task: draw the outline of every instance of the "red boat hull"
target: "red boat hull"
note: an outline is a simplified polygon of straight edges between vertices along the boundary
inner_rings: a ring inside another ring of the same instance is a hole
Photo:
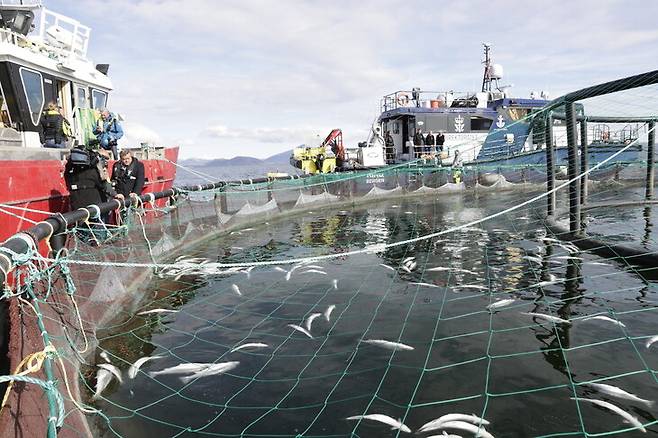
[[[64,171],[65,161],[55,160],[0,160],[0,203],[5,205],[0,207],[0,242],[5,240],[12,235],[32,226],[34,222],[42,221],[50,215],[54,213],[69,211],[69,194],[64,181]],[[164,149],[165,159],[155,159],[141,160],[144,164],[146,182],[143,193],[163,191],[172,187],[176,174],[176,165],[178,154],[178,147]],[[27,211],[9,208],[6,206],[18,207],[30,209],[36,211]],[[158,205],[162,207],[167,200],[157,200]]]

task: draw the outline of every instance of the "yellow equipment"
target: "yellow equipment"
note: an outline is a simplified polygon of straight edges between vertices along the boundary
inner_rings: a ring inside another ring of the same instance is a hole
[[[293,154],[290,161],[293,166],[302,170],[305,174],[330,173],[334,171],[336,167],[336,157],[332,154],[328,157],[325,146],[319,147],[299,147],[294,149]]]

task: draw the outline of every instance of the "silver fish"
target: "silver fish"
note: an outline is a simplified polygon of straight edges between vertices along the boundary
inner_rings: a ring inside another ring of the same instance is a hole
[[[497,301],[487,306],[486,308],[490,310],[499,308],[507,306],[515,302],[517,300],[513,299],[504,299]]]
[[[156,359],[164,358],[161,356],[155,355],[157,356],[149,356],[143,357],[134,362],[130,367],[128,371],[128,376],[130,379],[134,379],[142,365],[148,361]]]
[[[281,272],[285,272],[287,272],[285,273],[289,272],[284,269],[278,266],[274,267],[274,270]]]
[[[460,268],[448,267],[437,267],[433,268],[427,269],[427,271],[437,272],[446,271],[460,272],[475,275],[477,275],[476,272],[469,270]]]
[[[410,428],[405,425],[400,421],[386,415],[380,414],[370,414],[368,415],[360,415],[348,417],[347,416],[346,420],[370,420],[380,422],[392,427],[392,429],[396,429],[406,433],[411,433]]]
[[[236,284],[232,284],[231,288],[238,296],[242,296],[242,294],[239,288]]]
[[[332,305],[328,306],[324,313],[324,317],[327,322],[331,321],[330,320],[331,314],[336,307],[336,305]]]
[[[104,391],[111,381],[113,377],[112,373],[106,369],[101,368],[97,371],[96,378],[96,383],[95,392],[92,398],[94,400],[98,399],[103,391]]]
[[[542,260],[540,257],[530,256],[524,256],[523,259],[539,264],[543,263],[542,262]]]
[[[323,275],[327,275],[327,273],[326,272],[315,269],[310,269],[303,272],[301,273],[303,274],[314,273]]]
[[[439,429],[443,423],[454,421],[458,421],[471,423],[477,425],[486,426],[490,424],[488,421],[473,414],[472,415],[453,413],[455,414],[447,414],[440,417],[425,424],[418,429],[417,433],[422,433],[434,430]]]
[[[443,287],[435,284],[434,284],[423,282],[412,282],[409,284],[414,285],[423,286],[428,287],[435,288],[439,288]]]
[[[384,340],[378,339],[372,340],[363,340],[362,342],[381,347],[392,350],[414,350],[414,347],[401,343]]]
[[[463,438],[459,435],[451,434],[446,433],[448,432],[443,431],[442,434],[443,435],[434,435],[428,436],[425,438]]]
[[[309,265],[304,265],[303,267],[306,269],[315,269],[324,270],[325,268],[321,266],[317,265],[312,265],[313,264]]]
[[[402,263],[402,264],[406,264],[410,262],[416,258],[412,256],[413,257],[408,257],[403,260]]]
[[[647,349],[651,347],[651,345],[657,342],[658,342],[658,335],[651,337],[646,341],[645,346]]]
[[[158,308],[154,309],[145,311],[143,311],[136,314],[141,316],[144,315],[152,314],[169,313],[177,313],[178,311],[179,310],[175,310]]]
[[[598,315],[596,316],[592,316],[584,318],[580,321],[595,320],[601,320],[606,321],[612,323],[621,327],[627,327],[623,323],[614,319],[602,315]]]
[[[109,356],[107,352],[103,350],[102,350],[100,354],[100,357],[106,361],[108,363],[112,362],[111,361]]]
[[[183,363],[181,364],[158,371],[149,372],[149,377],[154,377],[159,375],[180,374],[186,374],[195,373],[203,370],[207,368],[210,364],[206,363]]]
[[[618,387],[611,385],[599,383],[588,383],[586,385],[591,387],[604,394],[621,399],[628,400],[643,404],[649,407],[653,406],[655,402],[650,400],[643,399]]]
[[[251,272],[255,267],[256,266],[251,266],[247,268],[243,271],[247,276],[247,278],[250,279],[251,277]]]
[[[315,319],[323,315],[321,314],[323,313],[311,313],[313,314],[309,315],[305,321],[305,326],[306,330],[310,333],[312,324]]]
[[[567,320],[557,317],[540,313],[528,312],[522,312],[522,314],[542,319],[552,322],[559,323],[567,324],[571,324],[572,323],[568,320]]]
[[[207,364],[210,365],[206,368],[189,376],[179,377],[182,383],[186,384],[193,380],[214,375],[225,373],[235,368],[239,365],[240,361],[232,361],[228,362],[213,364]]]
[[[462,430],[473,434],[478,437],[485,438],[495,438],[482,427],[479,427],[473,424],[461,421],[449,421],[441,424],[441,428],[454,429]]]
[[[243,349],[254,348],[267,348],[269,344],[254,342],[256,343],[249,343],[243,344],[230,350],[230,352],[235,352]]]
[[[313,337],[310,332],[303,327],[300,326],[295,324],[289,324],[287,325],[297,331],[299,331],[307,336],[312,339],[313,339]]]
[[[646,430],[637,418],[629,413],[614,405],[610,403],[600,400],[595,399],[579,398],[577,399],[572,397],[571,399],[573,400],[589,402],[607,409],[615,413],[625,419],[630,424],[644,433],[646,433]]]
[[[104,363],[102,363],[97,365],[100,369],[101,368],[105,369],[110,372],[116,377],[120,384],[123,384],[123,380],[121,372],[116,366],[110,364]]]
[[[472,284],[468,284],[464,285],[461,285],[453,287],[455,289],[471,289],[484,290],[488,290],[489,288],[485,286]]]
[[[384,264],[382,264],[380,263],[379,265],[390,270],[396,271],[394,270],[396,269],[388,265]]]
[[[338,279],[333,279],[332,282],[333,288],[337,290],[338,288]]]

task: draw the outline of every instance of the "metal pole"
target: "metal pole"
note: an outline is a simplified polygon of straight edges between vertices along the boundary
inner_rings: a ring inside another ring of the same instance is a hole
[[[646,199],[649,200],[653,199],[655,174],[654,173],[654,165],[655,157],[654,159],[655,147],[655,121],[651,121],[648,125],[649,132],[648,132],[647,155],[647,167],[646,190]]]
[[[580,122],[581,136],[580,142],[581,146],[581,153],[580,157],[581,163],[580,170],[583,175],[580,181],[581,187],[580,195],[581,197],[580,201],[583,205],[587,203],[588,193],[588,176],[584,174],[589,168],[588,155],[588,151],[587,120],[583,120]]]
[[[568,152],[568,179],[571,180],[569,187],[569,204],[570,232],[573,234],[580,234],[580,179],[575,179],[578,175],[579,168],[578,161],[578,148],[576,122],[575,106],[574,102],[567,102],[565,106]]]
[[[554,213],[556,208],[556,196],[553,190],[555,186],[555,169],[554,164],[555,158],[555,154],[553,142],[553,129],[552,131],[553,121],[552,115],[550,112],[546,118],[545,134],[546,148],[546,160],[547,182],[547,190],[549,193],[547,197],[547,215],[551,217]]]

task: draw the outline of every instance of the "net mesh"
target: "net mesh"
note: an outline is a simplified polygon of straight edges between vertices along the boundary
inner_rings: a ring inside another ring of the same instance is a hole
[[[459,183],[451,167],[401,165],[368,172],[320,175],[298,180],[229,185],[219,190],[187,193],[166,209],[147,204],[126,213],[126,222],[116,228],[90,223],[69,231],[68,248],[51,260],[34,253],[20,261],[18,285],[5,296],[21,309],[24,325],[33,329],[28,354],[52,344],[57,391],[63,395],[66,415],[57,417],[66,436],[260,436],[277,437],[400,436],[446,414],[474,415],[487,421],[481,436],[604,436],[658,430],[653,402],[656,397],[657,334],[655,269],[630,256],[600,257],[596,248],[581,250],[578,242],[564,242],[558,227],[568,227],[568,190],[557,188],[557,218],[546,219],[546,164],[527,160],[464,165]],[[653,205],[645,202],[647,123],[589,123],[590,167],[622,150],[616,158],[588,174],[588,207],[583,209],[586,235],[597,237],[602,250],[619,243],[635,248],[638,257],[654,254]],[[657,87],[647,86],[580,102],[585,115],[655,116]],[[462,418],[462,423],[422,428],[423,437],[447,431],[475,434],[480,423]],[[559,179],[564,165],[566,130],[555,124]],[[140,369],[130,371],[131,366],[143,358]],[[520,157],[533,157],[531,147]]]

